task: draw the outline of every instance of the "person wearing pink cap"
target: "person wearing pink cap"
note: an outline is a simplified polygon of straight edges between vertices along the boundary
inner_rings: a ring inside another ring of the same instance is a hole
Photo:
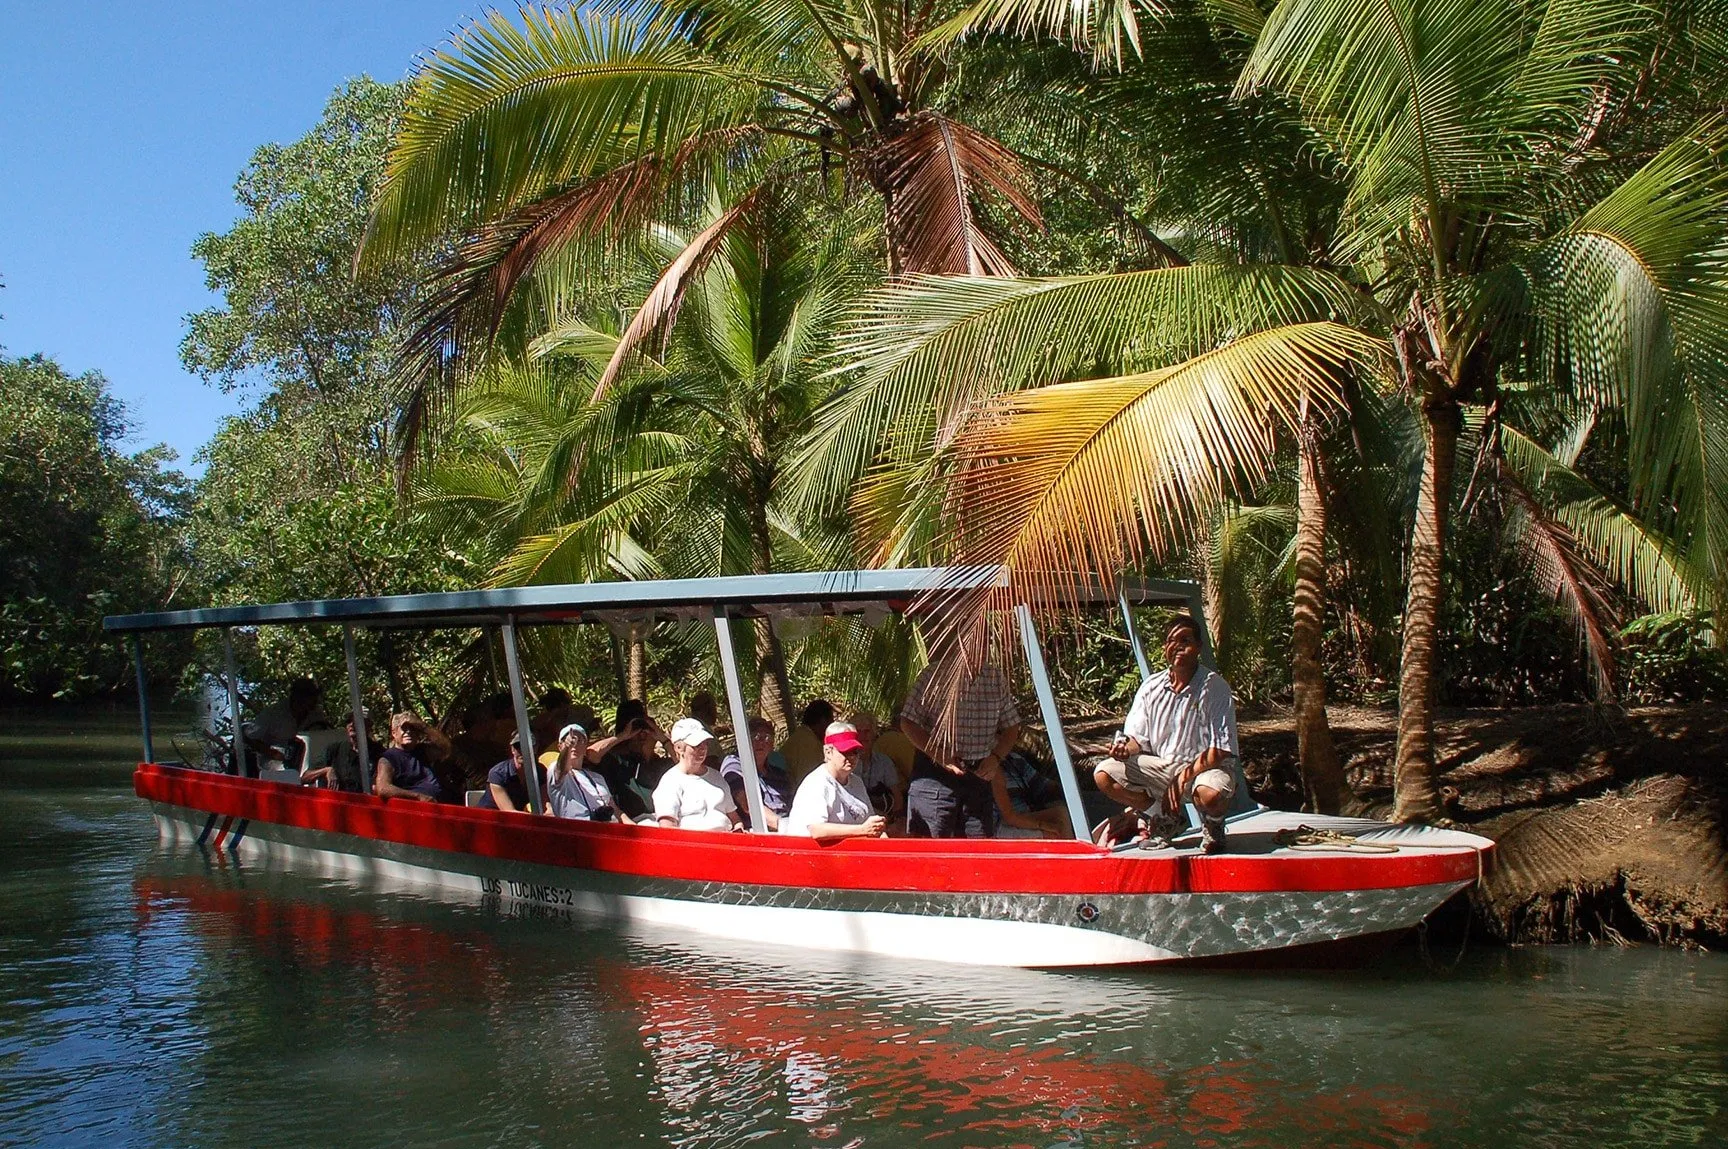
[[[671,828],[726,831],[741,828],[737,806],[720,771],[708,765],[708,745],[714,737],[699,720],[687,717],[675,722],[669,734],[675,761],[662,777],[653,792],[653,812],[660,826]]]
[[[789,813],[780,822],[780,833],[814,838],[820,841],[856,837],[882,837],[886,829],[886,818],[874,812],[869,794],[855,772],[864,751],[864,744],[853,724],[833,721],[826,728],[823,745],[823,762],[800,782]]]

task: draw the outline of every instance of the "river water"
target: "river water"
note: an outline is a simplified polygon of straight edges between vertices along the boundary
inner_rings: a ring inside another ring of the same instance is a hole
[[[295,872],[158,849],[148,812],[130,793],[133,730],[125,714],[0,715],[0,1144],[276,1145],[1069,1146],[1515,1146],[1728,1145],[1728,957],[1646,949],[1470,949],[1448,970],[1411,948],[1362,973],[1314,975],[1132,973],[1076,975],[956,968],[747,948],[668,932],[626,935],[585,923],[363,890]]]

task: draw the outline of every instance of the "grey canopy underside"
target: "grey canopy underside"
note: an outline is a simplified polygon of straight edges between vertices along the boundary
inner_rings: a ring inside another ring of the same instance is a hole
[[[1002,567],[834,571],[707,578],[550,585],[378,597],[322,600],[109,616],[103,626],[112,633],[266,625],[344,624],[374,627],[428,628],[494,626],[510,619],[518,625],[555,625],[585,622],[656,621],[708,621],[721,612],[734,618],[796,614],[873,614],[905,610],[923,595],[973,592],[1008,583]],[[1082,586],[1068,601],[1091,606],[1115,606],[1123,599],[1131,605],[1192,605],[1199,590],[1194,583],[1165,580],[1127,580],[1119,584]]]

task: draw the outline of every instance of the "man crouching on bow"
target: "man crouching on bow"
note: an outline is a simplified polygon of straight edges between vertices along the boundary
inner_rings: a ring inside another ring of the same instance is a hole
[[[1202,815],[1202,849],[1212,855],[1225,849],[1225,817],[1235,793],[1238,744],[1232,692],[1220,674],[1200,665],[1199,630],[1192,618],[1175,619],[1166,630],[1164,650],[1169,667],[1149,678],[1137,692],[1122,729],[1111,743],[1110,757],[1097,766],[1094,777],[1100,791],[1138,817],[1141,836],[1168,837],[1180,828],[1178,812],[1184,800],[1192,801]],[[1156,802],[1160,810],[1147,815]]]

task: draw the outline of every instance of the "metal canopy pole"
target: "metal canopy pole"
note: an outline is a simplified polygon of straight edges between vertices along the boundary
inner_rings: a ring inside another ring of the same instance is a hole
[[[369,752],[368,733],[359,677],[354,632],[352,625],[344,625],[344,648],[348,679],[352,720],[355,728],[360,794],[371,793],[371,765]]]
[[[236,776],[247,776],[245,766],[245,750],[240,708],[240,698],[235,656],[232,638],[232,628],[223,628],[226,679],[231,725],[231,740]]]
[[[1151,676],[1149,664],[1140,638],[1133,620],[1125,589],[1119,591],[1119,602],[1125,628],[1140,675],[1143,682]]]
[[[714,619],[723,671],[734,728],[737,750],[746,784],[746,793],[752,832],[768,833],[757,765],[754,754],[727,613],[722,609],[716,611]]]
[[[154,762],[153,744],[145,664],[143,659],[140,636],[135,633],[131,636],[130,645],[134,661],[140,714],[143,760],[146,764]]]
[[[1017,604],[1016,611],[1020,633],[1029,670],[1044,720],[1067,804],[1076,840],[1091,841],[1091,835],[1075,771],[1051,686],[1031,612],[1027,604]]]
[[[501,628],[508,679],[516,716],[523,760],[522,776],[532,812],[537,815],[545,812],[538,782],[539,771],[520,670],[516,637],[516,616],[512,614],[506,616]]]

